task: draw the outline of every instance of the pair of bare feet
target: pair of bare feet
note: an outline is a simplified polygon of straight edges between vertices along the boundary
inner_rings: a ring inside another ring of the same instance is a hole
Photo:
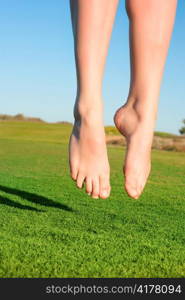
[[[84,105],[82,99],[77,102],[78,109],[75,109],[75,121],[69,144],[69,159],[70,163],[71,177],[76,181],[77,187],[82,188],[85,183],[87,193],[93,198],[108,198],[111,190],[109,176],[110,178],[110,170],[107,153],[103,122],[101,101],[97,102],[96,106],[90,107]],[[125,136],[127,143],[127,148],[123,170],[125,179],[125,189],[129,196],[135,199],[139,198],[143,190],[150,172],[151,165],[150,160],[154,120],[141,113],[135,101],[129,100],[127,103],[117,110],[114,117],[114,121],[117,128],[123,136]]]

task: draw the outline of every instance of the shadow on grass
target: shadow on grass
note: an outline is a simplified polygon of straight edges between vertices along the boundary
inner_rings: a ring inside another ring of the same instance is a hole
[[[16,195],[29,201],[33,203],[39,204],[44,206],[57,208],[68,211],[73,211],[72,208],[71,208],[66,205],[56,202],[55,201],[40,195],[24,191],[13,188],[7,187],[0,185],[0,190],[7,193],[11,194]],[[0,198],[0,203],[2,203],[2,199],[8,200],[19,206],[20,204],[17,203],[10,200],[6,198]],[[34,207],[33,210],[36,210]],[[9,206],[14,206],[12,205],[11,205]],[[30,207],[28,206],[27,206],[25,207]],[[30,209],[32,209],[31,206]]]
[[[19,203],[13,201],[5,197],[0,196],[0,204],[1,204],[5,205],[4,204],[8,206],[21,209],[34,211],[38,212],[42,212],[43,211],[36,208],[25,205],[23,205]]]

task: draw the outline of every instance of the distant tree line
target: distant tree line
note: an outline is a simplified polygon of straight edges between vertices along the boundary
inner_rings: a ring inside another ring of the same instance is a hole
[[[34,117],[27,117],[20,113],[19,114],[13,115],[4,114],[0,114],[0,121],[15,121],[32,122],[37,122],[48,123],[40,118]],[[54,123],[61,124],[68,124],[72,125],[72,123],[67,121],[58,121],[60,122],[56,122]]]
[[[13,116],[14,115],[0,114],[0,121],[23,121],[38,122],[45,122],[42,119],[33,117],[26,117],[22,114],[18,114]]]
[[[185,133],[185,119],[182,121],[184,125],[179,129],[179,133],[182,135],[184,135]]]

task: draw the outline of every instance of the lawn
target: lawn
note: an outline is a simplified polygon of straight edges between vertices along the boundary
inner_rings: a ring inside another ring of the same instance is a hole
[[[152,171],[143,194],[138,201],[130,199],[123,190],[122,164],[123,156],[123,149],[118,146],[109,146],[108,150],[111,167],[111,175],[112,193],[110,198],[106,200],[91,199],[85,192],[77,189],[74,182],[69,177],[67,149],[67,140],[71,129],[70,125],[56,124],[13,122],[0,122],[0,265],[0,277],[185,277],[185,153],[152,150]]]

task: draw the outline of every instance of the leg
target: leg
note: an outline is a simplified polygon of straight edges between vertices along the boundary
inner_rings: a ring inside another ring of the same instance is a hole
[[[77,181],[77,185],[80,189],[85,181],[86,184],[86,192],[96,198],[107,198],[110,192],[109,175],[109,166],[105,141],[105,137],[102,114],[102,80],[105,61],[113,24],[117,6],[119,0],[71,0],[71,12],[75,45],[76,72],[77,74],[77,92],[76,101],[74,109],[74,113],[75,121],[70,140],[69,151],[69,155],[71,174],[72,178]]]
[[[127,139],[127,150],[124,169],[125,177],[125,187],[128,194],[134,198],[138,198],[143,189],[150,172],[150,157],[153,135],[157,113],[158,98],[161,80],[166,57],[174,22],[177,0],[127,0],[126,5],[128,15],[130,22],[130,45],[131,67],[131,77],[130,90],[126,104],[117,111],[114,118],[116,126]]]

